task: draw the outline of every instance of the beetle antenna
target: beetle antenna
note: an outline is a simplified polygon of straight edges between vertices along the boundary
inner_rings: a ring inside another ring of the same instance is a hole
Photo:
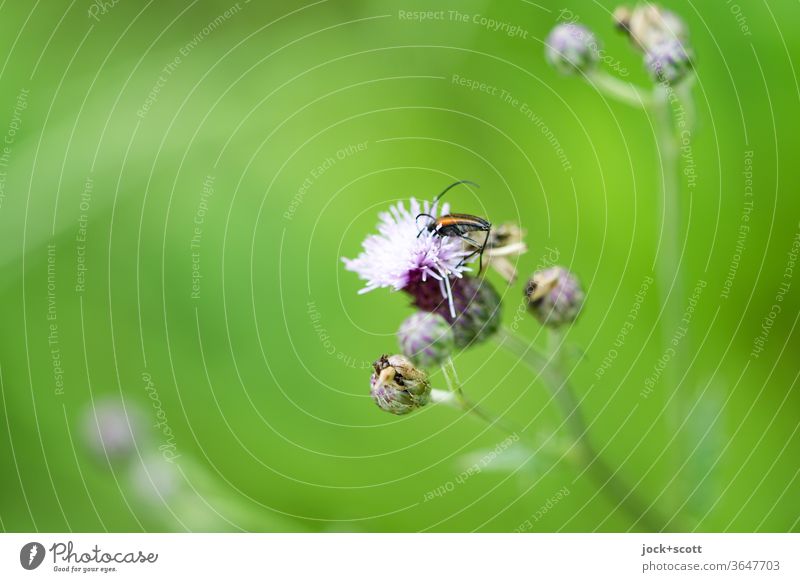
[[[419,218],[424,216],[430,218],[433,222],[429,224],[429,225],[422,228],[418,233],[417,238],[427,229],[430,228],[430,224],[432,224],[436,222],[436,218],[433,216],[429,214],[425,213],[421,213],[416,216],[415,221],[419,227],[418,220]]]
[[[434,199],[433,203],[434,205],[450,190],[455,187],[459,185],[465,184],[480,188],[480,185],[476,183],[469,180],[461,180],[451,184],[447,187],[438,195]]]

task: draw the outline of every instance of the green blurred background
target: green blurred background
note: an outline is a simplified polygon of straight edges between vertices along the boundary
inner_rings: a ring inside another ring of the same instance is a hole
[[[518,260],[523,277],[552,252],[583,279],[586,307],[566,339],[578,348],[571,374],[596,447],[640,497],[674,520],[670,527],[703,531],[787,531],[800,529],[797,361],[800,284],[787,256],[800,227],[797,58],[800,54],[797,2],[666,3],[688,22],[697,57],[694,189],[683,179],[685,291],[705,281],[690,328],[691,366],[677,389],[661,379],[647,399],[640,395],[660,356],[658,287],[651,287],[624,345],[614,345],[643,281],[653,274],[659,233],[659,161],[649,114],[608,100],[582,79],[555,74],[543,58],[543,40],[566,7],[593,29],[636,84],[650,85],[640,57],[610,24],[614,1],[486,1],[154,2],[62,1],[0,4],[0,100],[5,136],[0,204],[3,332],[0,338],[0,528],[10,531],[270,530],[274,531],[513,531],[529,520],[532,531],[624,531],[643,527],[616,508],[595,483],[564,460],[562,416],[528,370],[491,342],[457,355],[456,366],[472,398],[526,429],[525,442],[547,443],[535,456],[519,450],[432,499],[505,434],[448,408],[430,407],[402,418],[384,414],[368,399],[369,362],[396,349],[395,329],[411,309],[405,296],[381,290],[357,297],[362,282],[342,267],[340,256],[353,257],[387,205],[412,196],[429,198],[455,179],[475,179],[482,189],[451,194],[450,202],[496,222],[517,221],[528,231],[529,252]],[[111,459],[92,450],[93,402],[122,403],[140,422],[133,456]],[[728,298],[721,297],[739,242],[748,152],[752,152],[753,211]],[[511,326],[521,297],[521,282],[509,287],[488,275],[504,296],[504,322]],[[454,75],[507,91],[519,104],[454,83]],[[539,345],[543,340],[540,327],[526,315],[517,331]],[[400,12],[443,9],[444,19],[417,23]],[[521,27],[515,36],[484,26],[476,15]],[[762,354],[750,356],[765,320],[771,324]],[[768,317],[782,283],[789,283],[776,318]],[[612,348],[618,351],[604,375],[595,374]],[[467,23],[450,16],[450,9],[468,15]]]

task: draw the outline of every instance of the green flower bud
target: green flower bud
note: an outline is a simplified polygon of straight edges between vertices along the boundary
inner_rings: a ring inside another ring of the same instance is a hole
[[[399,329],[397,335],[401,351],[415,364],[426,367],[440,364],[450,356],[455,348],[454,334],[450,324],[439,314],[419,311],[404,320]]]
[[[534,273],[525,288],[525,295],[528,301],[528,308],[541,324],[555,328],[571,323],[577,318],[584,300],[584,293],[577,278],[567,268],[555,266],[550,268]]]
[[[405,414],[425,405],[430,401],[431,387],[426,373],[415,367],[406,357],[399,355],[388,356],[384,355],[373,363],[374,371],[370,380],[372,398],[381,409],[397,415]]]

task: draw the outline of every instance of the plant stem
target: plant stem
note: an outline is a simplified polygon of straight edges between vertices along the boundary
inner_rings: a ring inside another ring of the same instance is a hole
[[[676,89],[659,85],[654,88],[654,108],[662,184],[661,209],[661,233],[655,267],[658,287],[663,307],[663,313],[660,325],[662,358],[672,355],[663,370],[664,402],[665,421],[668,434],[676,434],[680,426],[680,413],[675,394],[678,390],[681,376],[687,371],[684,363],[689,341],[688,336],[677,336],[676,333],[683,319],[684,285],[680,258],[682,225],[680,195],[679,150],[672,108],[682,107],[677,89],[686,88],[687,80]],[[673,466],[679,466],[678,451],[674,449],[669,455]],[[680,494],[677,488],[672,491],[671,501],[675,501]],[[689,98],[684,92],[684,101]]]
[[[656,90],[657,99],[655,109],[656,127],[662,186],[661,205],[661,235],[658,247],[659,251],[656,260],[656,267],[659,287],[665,314],[661,327],[663,334],[663,347],[665,351],[671,342],[672,331],[681,319],[682,279],[680,272],[680,237],[681,228],[678,171],[678,150],[670,108],[670,96],[675,94],[658,86]]]
[[[573,392],[566,376],[563,371],[563,364],[559,347],[560,339],[556,332],[552,332],[549,339],[551,352],[549,358],[504,328],[501,328],[496,336],[499,345],[507,349],[531,368],[540,372],[552,394],[573,434],[576,454],[574,458],[578,463],[580,469],[589,475],[608,498],[648,531],[660,532],[665,530],[666,521],[650,507],[635,496],[633,492],[617,475],[617,471],[608,466],[594,449],[588,438],[588,429],[579,407],[579,402]]]
[[[600,70],[596,70],[587,73],[587,80],[601,93],[616,100],[625,104],[641,108],[645,108],[651,104],[652,100],[650,96],[642,90],[631,83],[624,82],[609,74]]]
[[[432,401],[435,403],[444,403],[458,408],[463,411],[474,415],[490,425],[501,429],[510,434],[520,434],[522,430],[489,413],[467,398],[458,379],[454,364],[449,357],[448,360],[442,364],[442,371],[448,386],[449,391],[435,390],[432,391]]]

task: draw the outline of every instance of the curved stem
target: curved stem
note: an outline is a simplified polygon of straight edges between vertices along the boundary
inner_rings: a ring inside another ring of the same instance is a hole
[[[680,303],[682,296],[682,282],[680,274],[680,237],[681,227],[678,170],[678,146],[675,135],[670,108],[672,89],[665,90],[661,87],[656,87],[658,99],[655,111],[662,188],[661,203],[661,225],[662,229],[656,266],[661,296],[665,309],[665,314],[669,319],[661,328],[666,334],[664,338],[664,348],[668,346],[672,335],[670,328],[677,325],[681,318]]]
[[[575,439],[574,448],[580,469],[592,478],[605,495],[639,524],[640,521],[647,531],[661,532],[666,530],[666,520],[644,502],[638,499],[628,485],[617,476],[618,471],[607,465],[595,450],[588,438],[588,428],[580,410],[579,402],[573,391],[563,370],[559,338],[555,331],[551,333],[549,358],[502,327],[496,336],[500,345],[507,349],[532,369],[540,372],[560,409]]]
[[[687,115],[681,102],[689,99],[687,95],[680,99],[677,91],[682,88],[687,91],[691,86],[688,79],[677,87],[657,86],[654,91],[654,108],[662,185],[661,206],[661,233],[655,267],[657,283],[663,308],[663,315],[660,323],[661,347],[662,357],[672,355],[663,372],[663,398],[667,430],[674,435],[679,429],[681,420],[674,392],[679,388],[681,374],[686,373],[685,361],[689,342],[687,331],[683,322],[684,284],[681,266],[681,241],[682,225],[680,191],[679,145],[676,132],[675,113]],[[672,466],[679,466],[678,451],[674,449],[670,454]],[[676,487],[672,492],[673,502],[680,493]]]
[[[692,95],[692,89],[695,83],[696,78],[693,73],[676,86],[675,90],[680,100],[680,104],[684,111],[685,122],[684,124],[685,128],[691,135],[694,131],[696,123],[696,111],[694,101]]]
[[[442,371],[449,389],[448,391],[436,390],[432,390],[432,401],[435,403],[445,403],[460,409],[465,412],[472,414],[490,425],[501,429],[510,434],[519,434],[522,432],[521,428],[515,427],[503,420],[488,412],[466,397],[456,372],[452,359],[448,358],[448,360],[442,364]]]
[[[651,104],[652,100],[650,96],[642,90],[631,83],[623,81],[601,70],[595,70],[586,74],[587,80],[601,93],[627,105],[641,108],[645,108]]]

